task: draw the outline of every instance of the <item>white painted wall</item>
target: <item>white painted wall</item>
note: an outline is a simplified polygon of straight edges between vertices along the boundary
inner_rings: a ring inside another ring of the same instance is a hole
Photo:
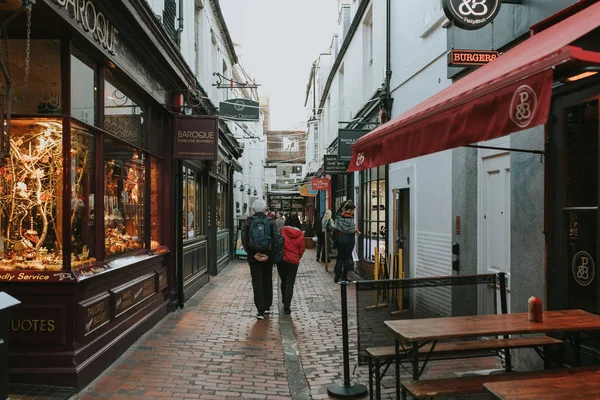
[[[451,275],[452,158],[451,151],[446,151],[401,162],[390,165],[390,200],[394,189],[410,188],[411,198],[410,277],[445,275]],[[398,116],[451,84],[450,80],[446,79],[446,31],[441,26],[444,16],[439,0],[423,0],[412,3],[413,7],[403,7],[396,3],[392,2],[392,95],[394,99],[392,117]],[[441,307],[442,313],[450,313],[449,293],[435,300],[437,307]],[[389,216],[391,222],[393,217],[393,210],[390,206]]]

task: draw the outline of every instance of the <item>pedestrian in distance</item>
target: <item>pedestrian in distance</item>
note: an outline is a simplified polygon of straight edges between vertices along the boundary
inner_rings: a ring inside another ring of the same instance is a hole
[[[293,294],[293,290],[299,266],[300,260],[305,251],[305,244],[304,235],[301,228],[301,224],[297,215],[290,215],[286,220],[281,232],[281,236],[283,240],[283,261],[277,263],[277,268],[281,283],[282,300],[285,314],[291,314],[291,302]]]
[[[283,213],[279,212],[278,214],[278,218],[276,219],[277,231],[280,232],[283,227],[285,222],[285,217],[284,219]]]
[[[271,314],[271,309],[273,297],[272,289],[272,275],[274,260],[274,255],[278,245],[279,241],[275,220],[267,216],[265,212],[266,206],[265,202],[261,200],[254,201],[253,208],[255,214],[247,219],[244,226],[243,243],[246,251],[252,279],[253,292],[255,305],[257,309],[256,319],[263,320],[265,316]]]
[[[322,221],[318,217],[316,218],[315,219],[314,228],[315,234],[317,238],[317,252],[316,261],[319,262],[324,262],[324,256],[320,256],[324,251],[324,233],[322,229]]]
[[[347,273],[351,268],[353,271],[354,262],[352,257],[352,253],[355,245],[355,236],[360,234],[354,221],[354,213],[356,208],[352,201],[350,199],[344,204],[342,213],[336,218],[335,227],[338,232],[337,242],[338,250],[338,254],[334,272],[334,282],[347,281]]]
[[[325,262],[325,251],[327,251],[327,259],[329,259],[329,255],[332,253],[333,245],[333,241],[334,221],[332,218],[332,212],[328,208],[325,212],[323,217],[321,221],[322,228],[321,229],[324,237],[323,244],[325,244],[325,240],[327,240],[327,248],[323,249],[320,257],[321,261]],[[319,252],[317,252],[317,256],[319,259]]]

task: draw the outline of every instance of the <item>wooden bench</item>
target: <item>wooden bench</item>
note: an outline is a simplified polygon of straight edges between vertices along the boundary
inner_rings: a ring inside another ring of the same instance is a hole
[[[406,399],[407,394],[413,397],[413,399],[427,399],[441,397],[472,395],[486,392],[484,386],[486,383],[549,378],[562,376],[567,377],[576,375],[593,374],[600,371],[600,366],[594,366],[592,367],[584,367],[538,371],[520,372],[513,372],[494,375],[483,375],[413,381],[402,383],[402,398]]]
[[[521,337],[505,339],[476,340],[466,341],[444,342],[438,342],[431,352],[431,343],[420,348],[419,352],[422,357],[431,356],[431,359],[439,359],[452,354],[463,355],[477,353],[484,353],[504,351],[521,348],[546,348],[549,346],[562,345],[563,341],[546,336],[537,336],[533,337]],[[373,383],[375,383],[376,390],[375,394],[377,399],[380,399],[381,379],[395,358],[395,349],[392,345],[388,347],[378,347],[366,349],[369,365],[369,378],[370,398],[373,399]],[[401,350],[401,357],[404,358],[410,354],[410,347],[406,347]]]

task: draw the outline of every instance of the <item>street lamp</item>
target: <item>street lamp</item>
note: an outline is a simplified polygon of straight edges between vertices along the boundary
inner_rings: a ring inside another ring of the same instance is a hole
[[[234,188],[237,188],[237,183],[239,182],[241,183],[240,187],[240,191],[243,192],[244,192],[244,188],[245,184],[240,180],[236,180],[234,184]]]
[[[248,186],[247,194],[250,195],[252,194],[251,189],[251,188],[255,188],[254,189],[253,195],[256,196],[258,195],[257,190],[255,186],[250,186],[249,188]]]

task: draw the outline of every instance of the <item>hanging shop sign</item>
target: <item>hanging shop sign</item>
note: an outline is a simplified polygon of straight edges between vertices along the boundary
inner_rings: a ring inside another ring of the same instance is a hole
[[[339,160],[337,155],[324,155],[324,174],[343,174],[347,173],[347,170],[349,165],[349,161],[343,161]]]
[[[502,0],[442,0],[442,7],[448,19],[456,26],[462,29],[469,30],[475,30],[483,27],[495,19],[501,7]]]
[[[174,157],[179,159],[194,160],[203,160],[216,161],[218,156],[218,118],[215,116],[197,116],[177,115],[175,124],[174,145]]]
[[[338,159],[342,161],[350,161],[352,157],[352,151],[351,146],[355,144],[358,139],[364,135],[369,132],[369,130],[343,129],[338,130]]]
[[[277,182],[277,167],[264,167],[264,182],[267,184],[276,184]]]
[[[300,195],[304,197],[313,197],[317,195],[318,193],[315,189],[314,191],[311,184],[303,184],[299,190]]]
[[[259,102],[241,98],[233,98],[235,99],[230,99],[224,102],[219,102],[219,114],[221,117],[233,120],[246,121],[259,121],[260,107]]]
[[[482,66],[488,64],[488,63],[497,59],[499,55],[498,51],[469,50],[452,50],[448,55],[448,66]]]
[[[111,54],[115,55],[115,47],[118,31],[112,23],[108,19],[103,12],[96,10],[95,2],[88,0],[53,0],[54,3],[66,9],[70,17],[75,20],[82,26],[83,30],[92,36],[94,40],[98,43]]]
[[[328,178],[313,178],[312,181],[312,189],[316,191],[324,190],[328,190],[330,187],[330,179]]]

